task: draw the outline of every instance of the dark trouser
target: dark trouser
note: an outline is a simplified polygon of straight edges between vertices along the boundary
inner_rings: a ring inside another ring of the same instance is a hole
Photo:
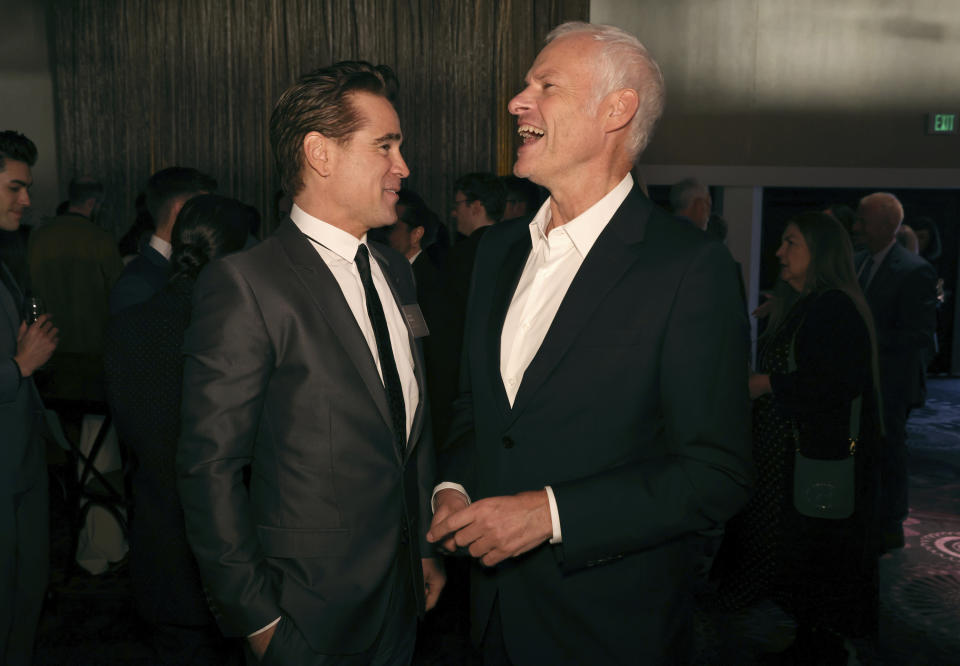
[[[158,656],[158,663],[164,666],[179,666],[187,664],[194,666],[240,666],[244,663],[243,644],[241,639],[225,639],[215,625],[197,626],[187,626],[167,624],[151,624],[152,644]]]
[[[271,666],[276,665],[297,666],[397,666],[410,664],[414,652],[417,625],[416,604],[407,567],[401,565],[380,632],[371,647],[361,653],[345,655],[316,653],[309,645],[300,630],[288,616],[282,616],[262,661],[258,662],[247,645],[246,650],[248,666]]]
[[[877,516],[878,527],[881,533],[900,530],[900,525],[907,516],[908,510],[908,484],[906,430],[906,425],[909,409],[902,403],[891,402],[885,405],[884,412],[886,435],[881,452],[880,461],[880,489]]]
[[[45,464],[36,484],[27,491],[13,495],[4,495],[0,501],[0,662],[6,666],[31,665],[34,639],[48,580],[49,570],[49,503],[47,471]]]

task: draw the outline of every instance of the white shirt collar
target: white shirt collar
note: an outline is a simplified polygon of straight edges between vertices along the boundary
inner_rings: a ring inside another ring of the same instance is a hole
[[[152,235],[149,241],[149,246],[156,250],[168,260],[169,260],[172,255],[172,244],[156,235]]]
[[[422,250],[421,250],[417,252],[411,257],[410,257],[408,261],[412,265],[420,255],[421,253],[422,255]]]
[[[290,218],[307,237],[314,242],[326,248],[346,261],[352,263],[355,258],[359,245],[366,242],[366,233],[359,239],[345,231],[307,213],[293,203],[290,214]]]
[[[581,258],[586,256],[599,236],[628,195],[633,186],[633,176],[628,172],[618,185],[584,212],[560,227],[555,228],[552,233],[556,233],[558,229],[564,229]],[[546,200],[530,223],[530,231],[533,251],[537,251],[543,243],[550,243],[545,231],[552,217],[551,208],[552,196]]]

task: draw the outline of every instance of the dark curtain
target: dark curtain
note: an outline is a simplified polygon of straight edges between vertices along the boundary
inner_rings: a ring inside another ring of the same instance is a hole
[[[273,227],[274,192],[279,187],[269,146],[268,119],[276,98],[305,71],[339,60],[362,59],[393,66],[402,85],[397,106],[405,136],[403,152],[413,173],[405,185],[419,192],[446,220],[454,178],[474,170],[509,172],[516,143],[515,124],[504,107],[516,91],[550,27],[566,20],[587,20],[589,0],[475,0],[267,0],[51,0],[50,28],[61,183],[80,173],[102,178],[109,190],[106,225],[119,237],[134,219],[133,199],[152,172],[171,165],[194,166],[218,178],[221,192],[256,206],[263,216],[265,231]]]

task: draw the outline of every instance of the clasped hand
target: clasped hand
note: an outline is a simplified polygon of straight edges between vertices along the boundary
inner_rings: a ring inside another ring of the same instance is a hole
[[[552,537],[553,533],[552,523],[546,490],[525,492],[514,495],[493,497],[480,500],[468,505],[464,494],[452,489],[445,489],[436,494],[437,507],[427,537],[429,543],[439,543],[447,552],[453,552],[459,548],[466,548],[472,557],[479,559],[486,566],[493,566],[509,558],[517,556],[538,546]]]

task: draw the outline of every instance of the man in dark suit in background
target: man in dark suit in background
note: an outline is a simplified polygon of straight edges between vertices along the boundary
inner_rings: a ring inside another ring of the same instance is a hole
[[[38,435],[44,407],[31,377],[36,369],[45,364],[56,348],[58,332],[46,314],[28,327],[22,319],[23,294],[5,264],[0,260],[0,443],[0,578],[0,663],[10,666],[31,665],[34,636],[46,589],[49,565],[48,497],[44,442]],[[38,156],[34,144],[23,134],[4,130],[0,135],[0,230],[16,231],[30,202],[28,190],[32,183],[31,168]]]
[[[531,223],[501,223],[489,229],[478,250],[465,332],[461,390],[451,436],[459,439],[453,460],[438,475],[435,516],[428,540],[467,551],[484,567],[475,566],[471,591],[473,634],[490,664],[673,664],[688,661],[692,630],[691,590],[697,558],[696,535],[728,519],[747,499],[751,472],[746,327],[730,255],[722,244],[666,215],[642,195],[629,173],[663,108],[663,83],[659,68],[636,38],[616,28],[572,22],[554,30],[527,75],[527,86],[510,103],[522,142],[513,172],[548,188],[552,198]]]
[[[170,167],[154,173],[147,182],[145,195],[147,208],[156,225],[155,232],[136,257],[124,267],[110,294],[110,313],[116,313],[130,306],[147,300],[161,289],[168,279],[170,267],[169,260],[172,252],[171,237],[175,221],[184,203],[197,194],[214,192],[218,187],[215,179],[193,168],[181,167]]]
[[[434,441],[439,444],[443,443],[449,428],[451,406],[457,392],[457,381],[462,330],[457,327],[452,295],[444,275],[426,250],[434,242],[440,222],[437,216],[416,193],[403,189],[397,206],[398,220],[389,230],[387,240],[391,247],[402,254],[410,261],[416,284],[417,299],[430,333],[423,341],[428,394],[430,399]]]
[[[921,406],[925,399],[925,374],[927,354],[933,350],[936,321],[936,273],[931,265],[896,242],[896,234],[904,218],[903,207],[893,194],[877,192],[860,200],[852,230],[855,240],[867,248],[855,257],[859,281],[873,314],[877,336],[879,371],[886,439],[880,462],[880,504],[878,508],[880,548],[889,550],[904,546],[902,523],[908,512],[908,492],[906,424],[911,408]]]
[[[408,260],[385,246],[367,246],[367,231],[396,222],[397,193],[409,171],[400,153],[401,129],[390,98],[396,85],[389,68],[346,61],[308,74],[281,96],[271,117],[271,141],[284,189],[294,197],[291,215],[272,236],[251,250],[209,264],[195,286],[192,321],[185,337],[184,389],[178,466],[187,533],[220,627],[226,636],[247,636],[254,657],[284,664],[401,664],[411,659],[418,615],[435,604],[444,580],[425,543],[434,471],[422,361],[416,337],[424,334]],[[249,492],[243,485],[243,467],[250,464]]]

